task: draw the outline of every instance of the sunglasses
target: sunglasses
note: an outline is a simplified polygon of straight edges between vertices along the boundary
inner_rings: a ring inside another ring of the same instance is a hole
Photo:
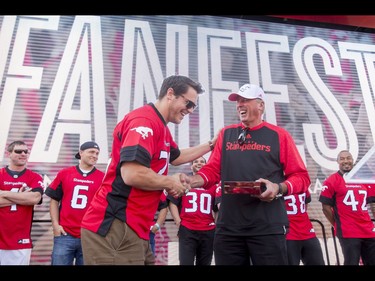
[[[25,150],[21,149],[16,149],[12,151],[17,154],[22,154],[23,151],[25,154],[28,154],[29,150],[28,152],[28,149],[23,149]]]
[[[246,139],[247,128],[242,128],[241,132],[238,137],[238,142],[240,146],[241,144],[241,147],[244,143]]]
[[[194,111],[197,107],[197,105],[193,102],[190,100],[186,98],[182,95],[181,96],[185,101],[185,103],[186,109],[190,110],[191,109]]]

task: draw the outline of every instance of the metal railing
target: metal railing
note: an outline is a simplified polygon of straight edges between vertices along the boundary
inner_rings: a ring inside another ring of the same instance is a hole
[[[321,226],[322,230],[323,239],[324,245],[326,256],[327,261],[327,265],[330,265],[329,253],[327,240],[326,235],[324,224],[319,220],[315,219],[310,219],[310,221],[318,223]],[[336,255],[338,259],[338,255],[336,247],[336,242],[335,244],[336,254]]]

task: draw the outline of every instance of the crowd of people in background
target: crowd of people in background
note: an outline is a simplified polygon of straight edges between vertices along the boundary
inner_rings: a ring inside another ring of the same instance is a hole
[[[50,212],[53,234],[53,249],[51,255],[51,265],[155,265],[155,236],[165,222],[169,211],[178,230],[179,265],[186,265],[255,265],[325,265],[322,249],[309,217],[307,207],[311,199],[309,174],[292,137],[286,129],[264,121],[266,95],[260,86],[246,83],[236,93],[230,93],[228,100],[235,103],[240,122],[225,126],[211,140],[189,148],[180,149],[168,128],[169,123],[178,124],[197,107],[199,95],[204,91],[201,84],[185,76],[173,75],[163,81],[157,101],[145,105],[126,114],[114,129],[110,162],[105,173],[95,167],[100,151],[99,145],[91,140],[81,144],[76,157],[79,164],[60,170],[48,187],[43,186],[43,179],[38,173],[27,168],[29,149],[24,141],[15,141],[9,144],[6,151],[10,164],[0,170],[0,265],[29,265],[32,248],[31,230],[34,206],[41,203],[44,192],[50,199]],[[354,161],[350,151],[344,150],[337,155],[339,170],[325,179],[319,199],[325,216],[334,228],[344,256],[344,265],[375,265],[375,228],[369,214],[367,204],[375,202],[375,191],[365,185],[347,183],[344,176],[353,169]],[[257,194],[231,193],[221,189],[227,181],[260,182],[266,188]],[[179,165],[191,162],[191,174],[182,173],[168,174],[168,165]],[[203,157],[210,152],[208,160]]]

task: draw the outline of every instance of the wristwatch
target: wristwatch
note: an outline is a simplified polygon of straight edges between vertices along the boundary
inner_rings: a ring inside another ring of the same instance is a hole
[[[156,223],[150,227],[150,229],[151,231],[154,226],[155,226],[157,230],[160,230],[160,225],[157,223]]]
[[[278,187],[279,187],[278,193],[275,197],[275,199],[277,199],[283,196],[283,193],[281,183],[278,183]]]

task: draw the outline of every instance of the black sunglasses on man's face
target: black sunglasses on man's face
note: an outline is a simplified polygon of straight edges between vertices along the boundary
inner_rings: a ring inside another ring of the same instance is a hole
[[[195,103],[190,100],[186,98],[182,95],[181,96],[185,101],[185,105],[188,110],[192,109],[194,111],[196,109],[197,105]]]
[[[22,154],[22,152],[26,154],[28,154],[28,149],[23,149],[25,150],[21,149],[14,149],[13,152],[17,154]]]

